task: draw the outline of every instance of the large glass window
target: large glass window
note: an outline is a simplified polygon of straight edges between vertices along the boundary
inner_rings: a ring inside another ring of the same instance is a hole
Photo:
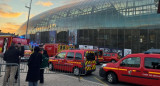
[[[120,49],[123,49],[124,47],[124,29],[118,29],[118,46],[119,44],[118,48]]]
[[[160,58],[156,58],[146,57],[145,60],[145,68],[150,69],[160,69]]]
[[[122,61],[120,65],[124,67],[140,67],[140,57],[130,57],[132,58],[127,58]]]

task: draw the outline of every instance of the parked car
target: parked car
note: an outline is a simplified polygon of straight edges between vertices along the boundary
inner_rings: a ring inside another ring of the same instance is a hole
[[[107,62],[117,62],[120,58],[118,54],[119,53],[104,53],[103,56],[104,61]]]
[[[56,69],[64,71],[72,72],[75,74],[73,75],[77,75],[81,74],[83,75],[87,74],[91,74],[94,70],[95,72],[96,68],[95,55],[93,51],[89,50],[64,50],[62,51],[55,56],[54,57],[50,57],[49,60],[49,68],[50,70],[54,70]]]
[[[116,63],[111,63],[103,64],[100,69],[99,74],[102,77],[106,78],[109,83],[117,83],[117,81],[125,82],[130,83],[138,84],[139,85],[158,86],[160,83],[160,54],[157,54],[141,53],[139,54],[132,54],[128,55],[125,57],[121,59]]]

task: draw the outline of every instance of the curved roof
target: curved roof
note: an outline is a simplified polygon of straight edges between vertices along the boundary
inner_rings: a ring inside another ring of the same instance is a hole
[[[60,12],[65,12],[75,9],[85,8],[90,7],[94,7],[104,5],[109,5],[110,8],[115,8],[116,10],[120,10],[120,8],[125,9],[132,7],[134,6],[130,6],[128,5],[127,7],[127,3],[129,4],[131,2],[135,3],[135,5],[139,6],[143,5],[147,5],[147,3],[142,3],[144,2],[151,1],[150,2],[150,3],[148,2],[148,6],[149,4],[154,4],[151,2],[157,1],[155,0],[82,0],[74,3],[73,3],[65,5],[60,7],[54,8],[50,10],[44,12],[32,18],[31,20],[34,20],[47,17],[52,15],[62,13]],[[135,2],[140,2],[136,4]]]
[[[59,18],[70,17],[76,15],[85,15],[85,12],[94,13],[101,11],[111,10],[117,12],[115,13],[119,13],[124,16],[132,16],[133,14],[130,14],[131,12],[135,14],[134,15],[142,14],[141,10],[142,12],[143,10],[143,14],[148,13],[152,11],[157,9],[155,2],[157,0],[81,0],[81,1],[70,4],[55,8],[52,9],[44,12],[30,19],[30,21],[29,26],[33,28],[36,27],[39,23],[40,25],[45,23],[45,24],[52,20]],[[18,31],[18,33],[24,34],[26,26],[26,21],[20,28]],[[136,9],[135,7],[149,6],[147,5],[151,5],[153,6],[152,9]]]

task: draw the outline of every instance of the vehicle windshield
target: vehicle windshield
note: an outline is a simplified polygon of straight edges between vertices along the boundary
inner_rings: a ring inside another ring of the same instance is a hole
[[[28,45],[24,45],[24,50],[30,50],[29,46]]]

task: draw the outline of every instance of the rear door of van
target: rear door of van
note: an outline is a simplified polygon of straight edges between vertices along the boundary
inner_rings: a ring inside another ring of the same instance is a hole
[[[91,71],[96,69],[95,55],[93,51],[86,51],[84,55],[85,57],[85,70],[87,71]]]

